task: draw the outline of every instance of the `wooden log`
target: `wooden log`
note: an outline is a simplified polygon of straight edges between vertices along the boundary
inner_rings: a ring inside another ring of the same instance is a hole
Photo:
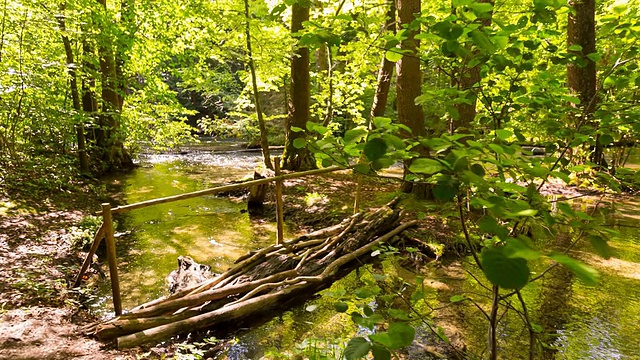
[[[284,240],[284,223],[283,212],[284,214],[283,205],[282,193],[283,183],[280,170],[281,162],[280,157],[276,157],[274,163],[274,167],[276,178],[276,203],[277,225],[277,229],[276,244],[282,244]]]
[[[93,260],[93,256],[94,256],[98,248],[100,243],[105,236],[104,223],[100,225],[100,226],[96,233],[91,247],[88,253],[74,282],[72,286],[73,288],[77,287],[81,284],[83,275],[87,270]]]
[[[130,317],[152,317],[163,313],[172,312],[188,306],[196,306],[205,302],[224,298],[231,295],[242,294],[246,293],[264,284],[283,280],[287,278],[295,277],[299,274],[294,270],[291,270],[279,273],[262,279],[238,284],[217,289],[211,289],[203,292],[187,295],[181,298],[163,302],[153,306],[123,315],[123,318]]]
[[[117,316],[122,314],[122,307],[119,282],[116,255],[115,241],[112,217],[111,208],[109,203],[102,203],[103,215],[103,221],[107,251],[107,257],[108,261],[111,285],[114,307],[114,311]]]
[[[338,166],[332,166],[326,168],[316,169],[303,172],[297,172],[285,174],[272,178],[267,178],[248,182],[222,186],[214,188],[206,189],[188,193],[143,201],[138,203],[130,204],[121,206],[111,209],[112,214],[125,212],[154,205],[178,201],[202,196],[215,194],[221,192],[246,188],[254,185],[265,184],[278,180],[292,179],[307,176],[316,175],[345,169]],[[103,211],[98,211],[95,215],[102,215]]]
[[[302,283],[282,290],[277,292],[264,295],[239,303],[213,311],[168,324],[159,326],[132,334],[118,337],[117,342],[117,348],[128,348],[165,339],[178,334],[212,326],[218,324],[241,318],[251,314],[270,309],[283,299],[288,298],[290,294],[297,292],[305,287],[307,283]]]

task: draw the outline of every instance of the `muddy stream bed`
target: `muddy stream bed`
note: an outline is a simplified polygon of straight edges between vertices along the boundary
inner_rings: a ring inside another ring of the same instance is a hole
[[[580,249],[576,254],[601,272],[601,284],[596,287],[587,287],[566,270],[553,271],[541,281],[529,285],[523,291],[532,319],[548,334],[547,341],[554,347],[543,350],[542,359],[640,359],[640,203],[634,198],[615,203],[615,211],[607,215],[610,223],[618,225],[619,233],[611,242],[616,255],[608,260],[599,259],[587,249]],[[210,265],[215,273],[222,272],[247,251],[261,248],[275,241],[275,218],[251,219],[246,212],[246,200],[226,197],[205,196],[131,211],[117,216],[117,250],[123,305],[125,310],[167,293],[166,276],[177,267],[177,256],[188,255],[198,262]],[[129,174],[108,179],[114,203],[121,205],[208,188],[250,176],[260,160],[260,152],[243,151],[237,144],[226,144],[222,147],[206,144],[182,154],[142,156],[139,168]],[[220,359],[288,358],[281,353],[307,355],[323,347],[323,354],[338,354],[348,339],[368,331],[353,324],[349,316],[335,311],[333,297],[325,296],[312,300],[250,330],[234,333]],[[444,263],[434,262],[419,269],[425,279],[425,302],[436,308],[455,294],[482,292],[477,284],[464,274],[464,262]],[[456,305],[436,314],[436,323],[463,339],[469,353],[485,357],[487,323],[475,307]],[[508,313],[498,336],[505,342],[501,352],[504,359],[524,359],[527,355],[527,334],[516,314]],[[429,359],[436,358],[424,349],[434,349],[435,337],[426,327],[419,326],[414,344],[403,353],[407,359]],[[333,294],[351,293],[367,281],[366,270],[351,274],[326,291]],[[99,295],[93,305],[93,311],[106,317],[113,315],[108,279],[100,283]],[[408,272],[388,262],[383,271]],[[284,238],[295,236],[287,227]]]

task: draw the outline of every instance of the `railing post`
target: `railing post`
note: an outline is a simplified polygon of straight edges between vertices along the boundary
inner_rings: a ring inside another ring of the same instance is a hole
[[[102,203],[102,211],[104,228],[110,277],[115,314],[118,316],[122,314],[122,307],[120,293],[120,288],[117,267],[115,242],[111,208],[110,203]]]
[[[276,201],[277,223],[277,233],[276,244],[282,244],[284,240],[283,232],[284,230],[283,221],[283,208],[282,191],[283,181],[280,179],[276,179]],[[275,176],[278,177],[281,175],[280,167],[281,161],[281,157],[275,157],[274,162],[274,166]]]
[[[354,204],[354,211],[353,209],[354,214],[358,213],[359,211],[360,202],[361,194],[362,178],[362,174],[358,173],[356,176],[356,181],[357,181],[355,197]]]

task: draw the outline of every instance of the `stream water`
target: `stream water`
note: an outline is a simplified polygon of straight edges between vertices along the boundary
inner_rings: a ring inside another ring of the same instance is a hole
[[[616,255],[608,261],[595,257],[588,248],[580,249],[576,254],[601,272],[601,283],[596,287],[587,287],[564,268],[550,272],[543,280],[527,286],[523,291],[532,320],[547,334],[546,341],[552,346],[544,349],[540,357],[546,359],[640,359],[640,230],[637,226],[640,215],[640,204],[636,198],[615,204],[608,220],[620,230],[611,242]],[[251,219],[244,211],[246,203],[230,198],[208,196],[134,210],[116,217],[118,231],[124,234],[117,239],[123,306],[127,309],[167,293],[165,278],[177,265],[177,256],[188,255],[198,262],[211,265],[214,272],[223,272],[239,255],[275,242],[275,222]],[[110,179],[109,184],[116,202],[124,204],[212,187],[251,175],[260,158],[260,152],[237,152],[232,144],[219,151],[210,146],[203,150],[181,155],[150,155],[141,159],[142,166],[129,174]],[[267,355],[273,358],[286,351],[308,354],[321,349],[324,354],[339,353],[336,344],[344,346],[344,341],[366,330],[354,325],[348,315],[335,312],[331,296],[321,296],[236,337],[225,356],[229,359],[252,359]],[[420,270],[425,279],[425,303],[437,307],[454,295],[463,292],[471,294],[484,292],[476,282],[464,275],[465,264],[442,266],[436,263]],[[460,335],[464,340],[470,358],[485,357],[487,322],[474,306],[455,305],[445,314],[441,314],[437,324]],[[499,337],[502,341],[501,356],[505,359],[527,359],[528,335],[514,311],[503,316]],[[418,327],[416,342],[404,352],[407,359],[426,359],[437,358],[423,350],[436,340],[426,328]],[[351,293],[368,280],[359,272],[354,272],[327,290],[332,293]],[[107,315],[111,309],[109,283],[103,281],[99,300],[95,305],[96,311]],[[390,263],[385,265],[385,271],[409,272]],[[546,264],[541,263],[534,266],[534,271],[541,271]]]

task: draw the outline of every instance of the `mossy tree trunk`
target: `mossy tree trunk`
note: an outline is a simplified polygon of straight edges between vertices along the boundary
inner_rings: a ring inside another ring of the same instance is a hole
[[[133,165],[131,158],[124,147],[121,129],[121,116],[124,94],[118,94],[119,85],[114,47],[105,24],[100,27],[102,31],[98,37],[98,51],[101,79],[101,110],[98,120],[98,127],[96,131],[96,147],[95,156],[97,160],[102,162],[102,170],[107,171],[130,169]],[[104,12],[103,23],[107,18],[107,7],[106,0],[97,0],[102,7]]]

